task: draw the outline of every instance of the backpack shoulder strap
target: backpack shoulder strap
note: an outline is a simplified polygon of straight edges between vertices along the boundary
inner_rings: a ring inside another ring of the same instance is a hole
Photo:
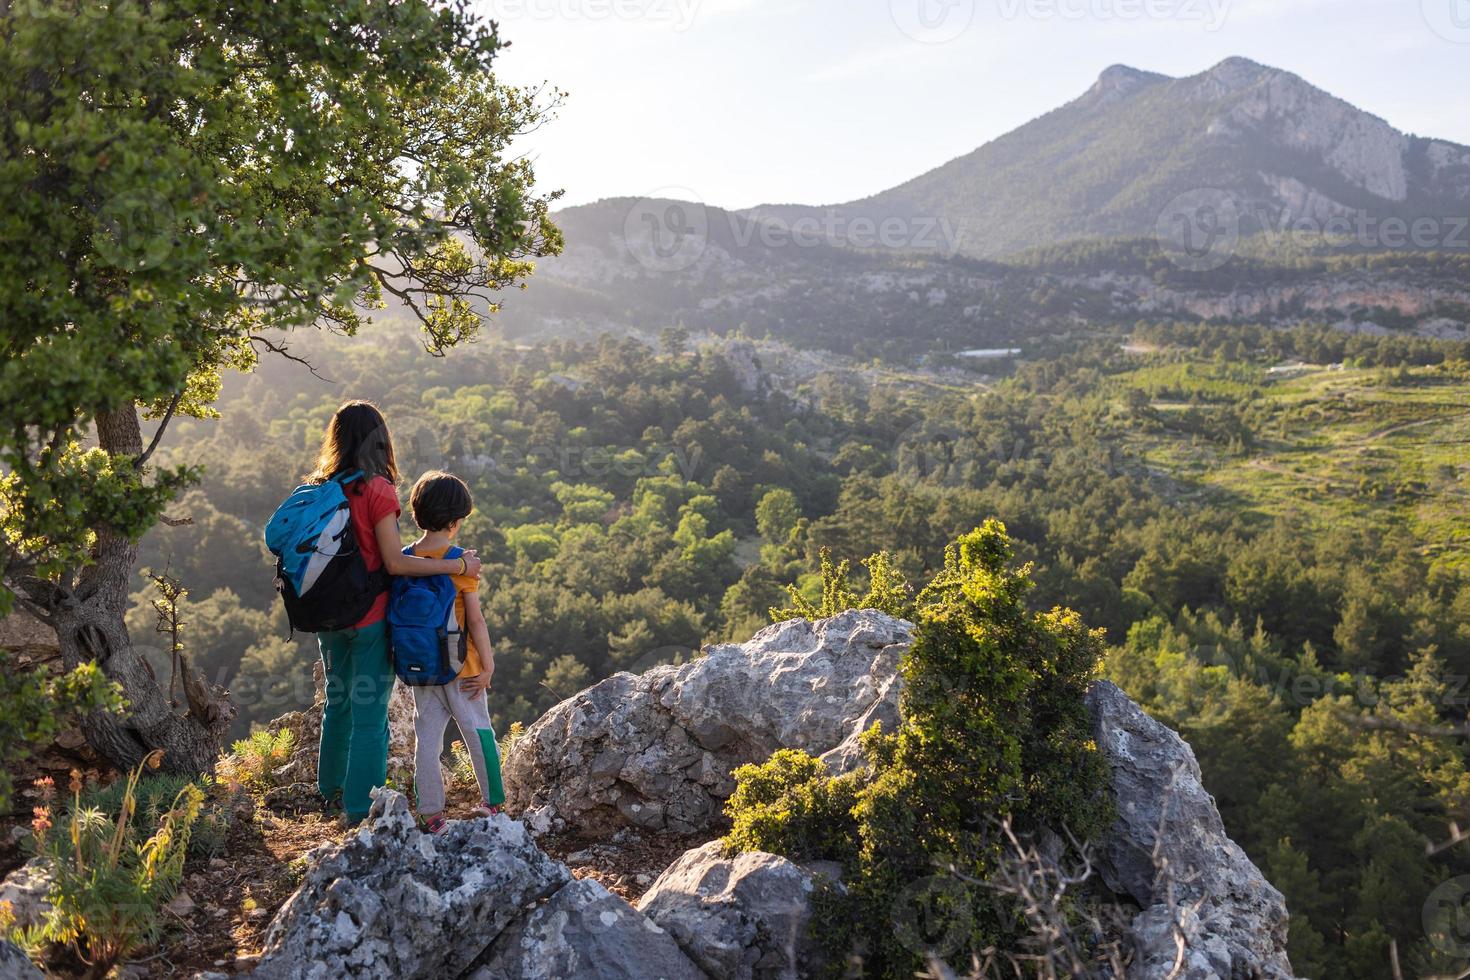
[[[447,560],[454,560],[460,558],[464,553],[465,549],[457,546],[451,546],[445,553],[443,557]]]

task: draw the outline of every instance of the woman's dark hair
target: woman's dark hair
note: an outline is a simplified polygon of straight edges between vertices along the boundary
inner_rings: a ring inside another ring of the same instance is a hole
[[[381,476],[396,484],[399,477],[390,433],[385,420],[375,405],[365,401],[352,401],[344,404],[336,411],[327,427],[314,471],[307,478],[309,482],[322,483],[345,471],[360,470],[366,478]],[[353,484],[361,493],[365,480]]]
[[[432,471],[423,475],[413,486],[410,496],[410,506],[415,524],[421,529],[427,531],[443,531],[456,521],[462,520],[473,511],[473,500],[469,487],[458,477],[439,471]]]

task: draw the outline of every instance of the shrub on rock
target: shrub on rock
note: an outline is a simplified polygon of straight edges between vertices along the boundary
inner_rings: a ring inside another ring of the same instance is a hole
[[[915,640],[902,661],[901,724],[890,734],[873,727],[862,740],[867,766],[847,776],[830,776],[818,760],[795,750],[778,752],[766,763],[736,770],[737,788],[726,809],[734,825],[726,841],[731,850],[764,850],[798,860],[833,859],[843,865],[847,892],[825,900],[816,932],[836,946],[835,966],[858,956],[866,976],[908,977],[932,955],[966,964],[989,948],[1005,949],[1019,940],[1015,911],[984,884],[999,860],[1001,820],[1021,832],[1065,827],[1081,840],[1099,834],[1112,820],[1107,769],[1092,738],[1084,696],[1103,652],[1102,638],[1071,611],[1031,612],[1025,604],[1030,568],[1011,569],[1013,551],[1003,525],[992,520],[949,547],[944,568],[915,600]]]

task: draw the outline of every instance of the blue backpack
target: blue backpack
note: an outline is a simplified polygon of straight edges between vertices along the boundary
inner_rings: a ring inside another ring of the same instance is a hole
[[[300,485],[269,519],[264,532],[266,546],[277,558],[275,586],[282,596],[293,631],[314,632],[348,629],[367,615],[377,597],[388,588],[389,577],[383,569],[369,573],[351,526],[351,514],[343,487],[363,477],[359,471],[341,474],[323,483]]]
[[[467,638],[455,615],[455,601],[458,590],[450,575],[394,578],[391,586],[387,617],[393,665],[396,674],[405,684],[413,686],[442,686],[453,682],[465,662],[467,651]],[[450,560],[459,558],[464,550],[452,546],[443,556]],[[412,545],[403,549],[405,554],[413,555]]]

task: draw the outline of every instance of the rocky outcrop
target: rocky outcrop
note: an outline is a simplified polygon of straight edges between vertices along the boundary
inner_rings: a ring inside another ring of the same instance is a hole
[[[638,909],[667,931],[706,972],[723,980],[790,980],[819,973],[822,953],[808,932],[813,895],[820,872],[803,868],[780,856],[750,851],[726,858],[722,842],[714,841],[689,851],[665,871],[638,903]]]
[[[306,878],[269,925],[261,958],[251,975],[266,980],[336,980],[340,978],[466,978],[478,980],[709,980],[666,930],[594,881],[574,879],[568,869],[543,853],[520,823],[502,815],[455,822],[441,836],[420,832],[401,793],[380,788],[371,813],[358,832],[340,845],[327,845],[311,853]]]
[[[688,828],[710,826],[731,789],[729,771],[736,764],[764,759],[777,748],[794,747],[822,756],[834,770],[857,764],[856,736],[875,720],[897,720],[899,659],[911,640],[911,624],[875,612],[861,610],[814,623],[791,621],[764,629],[745,645],[718,645],[692,664],[656,668],[640,677],[620,674],[559,705],[529,729],[507,760],[512,806],[540,829],[570,829],[599,836],[618,824]],[[1287,915],[1283,899],[1226,834],[1213,800],[1203,788],[1194,754],[1179,736],[1150,718],[1116,687],[1102,681],[1088,694],[1097,743],[1112,769],[1119,819],[1096,845],[1105,884],[1141,908],[1132,928],[1139,978],[1167,977],[1177,955],[1176,932],[1185,936],[1187,970],[1181,979],[1253,977],[1275,980],[1292,976],[1285,951]],[[751,911],[769,904],[748,898],[767,878],[705,849],[689,852],[656,882],[639,905],[714,976],[739,976],[755,950],[757,964],[776,949],[790,920]],[[750,858],[757,864],[780,860],[763,855]]]
[[[440,837],[419,832],[400,793],[378,790],[371,818],[348,841],[314,851],[306,879],[270,925],[257,977],[461,977],[476,980],[529,980],[662,977],[671,980],[792,980],[821,971],[821,949],[807,932],[821,877],[841,888],[834,868],[805,868],[764,852],[726,856],[717,840],[686,852],[661,874],[635,907],[546,856],[523,825],[505,816],[456,822]],[[729,786],[729,767],[788,745],[824,755],[834,770],[854,765],[853,735],[876,719],[897,720],[899,658],[912,640],[910,623],[864,610],[813,623],[794,621],[767,628],[745,645],[719,645],[693,663],[612,678],[559,705],[528,732],[506,765],[514,793],[530,820],[596,834],[616,826],[653,823],[639,807],[655,807],[660,826],[709,826]],[[1134,951],[1129,976],[1141,980],[1290,980],[1284,901],[1227,835],[1189,746],[1107,682],[1099,682],[1087,694],[1097,744],[1110,765],[1118,810],[1117,823],[1092,844],[1101,883],[1137,907],[1126,938]],[[578,793],[596,794],[590,805],[579,805]]]
[[[1119,815],[1110,833],[1099,842],[1099,872],[1110,889],[1133,897],[1143,908],[1133,927],[1139,978],[1168,978],[1178,955],[1176,924],[1186,939],[1184,978],[1253,976],[1273,980],[1292,976],[1286,953],[1287,916],[1284,900],[1226,832],[1212,797],[1204,788],[1193,750],[1178,734],[1148,716],[1116,686],[1106,681],[1094,684],[1087,696],[1096,742],[1110,765]]]
[[[766,628],[745,644],[710,646],[704,656],[684,665],[657,667],[640,676],[618,673],[557,706],[531,726],[508,755],[505,766],[509,805],[536,833],[570,828],[596,834],[623,825],[685,833],[711,826],[734,785],[729,774],[737,765],[763,761],[779,748],[798,748],[818,755],[840,748],[837,756],[851,760],[853,746],[844,744],[858,727],[878,717],[896,719],[893,696],[899,656],[911,639],[909,623],[868,613],[848,612],[816,624],[797,619]]]
[[[502,816],[453,823],[442,836],[426,835],[418,829],[404,796],[387,789],[376,791],[373,810],[361,829],[340,846],[329,845],[313,852],[307,877],[271,923],[254,977],[299,980],[336,980],[348,977],[456,977],[464,974],[529,904],[551,896],[572,880],[567,869],[543,854],[518,822]]]
[[[570,882],[499,935],[485,964],[468,975],[468,980],[708,980],[706,973],[698,967],[666,931],[594,881],[580,880]]]

